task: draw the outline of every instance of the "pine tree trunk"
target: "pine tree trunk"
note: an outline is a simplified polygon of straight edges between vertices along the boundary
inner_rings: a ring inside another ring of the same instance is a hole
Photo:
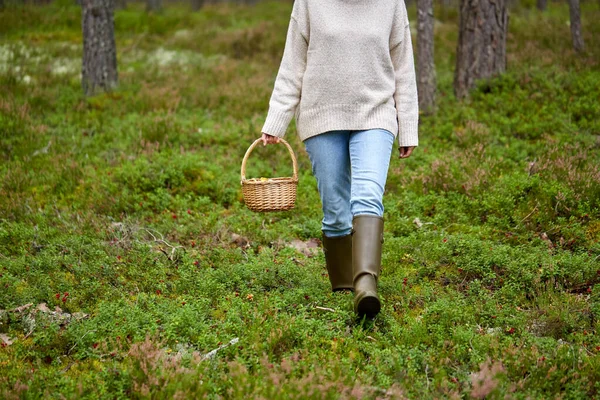
[[[205,1],[203,0],[191,0],[192,9],[193,11],[197,11],[201,9],[204,5]]]
[[[467,97],[471,89],[475,87],[477,80],[490,78],[504,72],[506,68],[506,39],[508,27],[508,14],[506,6],[506,0],[461,0],[460,11],[460,27],[457,51],[457,58],[454,81],[454,90],[457,97],[462,98]]]
[[[417,0],[417,12],[418,16],[417,25],[417,82],[419,105],[419,109],[426,113],[434,112],[435,104],[436,80],[434,58],[434,29],[433,0]]]
[[[83,57],[82,68],[82,87],[86,95],[92,95],[102,90],[107,91],[116,87],[118,82],[116,47],[114,33],[114,5],[112,0],[82,0]]]
[[[547,0],[537,0],[537,9],[541,11],[545,11],[547,7]]]
[[[160,12],[162,9],[162,1],[160,0],[146,0],[146,11],[149,12]]]
[[[580,7],[579,0],[569,0],[570,16],[570,26],[573,45],[574,49],[579,52],[584,50],[584,43],[583,39],[581,26]]]

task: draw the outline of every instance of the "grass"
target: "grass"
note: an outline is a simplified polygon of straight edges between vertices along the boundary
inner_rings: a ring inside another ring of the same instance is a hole
[[[192,14],[184,3],[169,5],[162,14],[145,14],[143,4],[133,3],[116,14],[120,87],[114,92],[84,99],[79,80],[81,41],[79,8],[64,0],[45,6],[8,7],[0,11],[0,268],[1,397],[6,398],[556,398],[593,398],[600,395],[599,333],[600,297],[600,123],[598,119],[600,75],[598,5],[583,2],[584,54],[571,51],[566,4],[551,3],[544,14],[525,4],[511,10],[507,74],[479,85],[469,101],[458,102],[451,92],[458,19],[455,9],[436,8],[436,58],[439,102],[436,115],[421,118],[421,145],[407,161],[393,158],[385,196],[386,220],[381,289],[384,310],[373,322],[355,320],[350,293],[330,293],[322,252],[300,252],[290,244],[320,238],[320,204],[309,161],[292,123],[287,136],[298,154],[300,177],[297,209],[286,213],[256,214],[244,209],[238,173],[244,152],[260,132],[283,48],[290,9],[288,2],[264,2],[252,7],[214,4]],[[284,148],[258,148],[249,161],[248,176],[290,175],[292,167]]]

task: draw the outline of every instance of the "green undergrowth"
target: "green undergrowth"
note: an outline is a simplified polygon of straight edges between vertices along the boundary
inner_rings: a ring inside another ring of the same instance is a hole
[[[595,2],[582,3],[586,51],[577,55],[570,47],[567,4],[551,3],[543,14],[527,2],[511,9],[507,73],[479,85],[468,100],[458,102],[451,93],[458,18],[455,8],[436,6],[436,59],[439,99],[435,115],[420,117],[420,145],[408,160],[392,159],[385,196],[385,240],[380,284],[383,310],[373,321],[358,321],[353,313],[351,293],[331,293],[319,245],[321,209],[308,158],[292,124],[287,136],[298,156],[299,182],[296,209],[282,213],[258,214],[245,209],[240,186],[240,164],[249,145],[259,136],[283,48],[291,3],[266,1],[255,6],[210,5],[193,14],[186,4],[168,4],[162,13],[148,15],[140,2],[115,13],[120,87],[113,92],[85,99],[79,83],[81,48],[80,10],[68,0],[47,5],[18,7],[11,4],[0,10],[0,335],[0,398],[563,398],[594,398],[600,394],[599,334],[600,296],[600,123],[598,118],[600,77],[599,10]],[[283,146],[258,146],[248,160],[246,177],[291,176],[293,164]]]

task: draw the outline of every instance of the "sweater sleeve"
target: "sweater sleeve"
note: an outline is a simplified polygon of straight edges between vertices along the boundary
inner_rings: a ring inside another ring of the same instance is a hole
[[[293,117],[301,97],[302,80],[306,66],[308,43],[306,36],[303,32],[305,31],[297,19],[292,15],[289,26],[283,55],[279,70],[275,82],[274,87],[269,104],[269,108],[262,132],[273,136],[282,137],[285,135],[287,128]]]
[[[398,143],[400,147],[418,145],[418,119],[419,115],[418,106],[418,99],[411,34],[408,20],[404,6],[404,2],[401,0],[404,16],[398,19],[398,24],[392,29],[396,30],[399,41],[393,45],[390,51],[395,73],[395,90],[394,97],[399,128]]]

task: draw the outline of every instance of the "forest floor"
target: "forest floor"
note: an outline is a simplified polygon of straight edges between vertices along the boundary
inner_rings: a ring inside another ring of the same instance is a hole
[[[447,398],[574,399],[600,397],[600,23],[599,4],[584,1],[582,14],[586,51],[577,55],[571,48],[567,4],[551,2],[543,14],[530,5],[511,8],[507,73],[480,85],[468,101],[456,101],[452,89],[458,18],[456,9],[436,7],[435,43],[439,102],[435,116],[421,116],[420,145],[408,160],[393,157],[385,197],[385,240],[380,284],[383,310],[372,322],[355,319],[351,293],[331,293],[320,247],[320,203],[309,161],[292,123],[287,136],[297,154],[300,168],[297,207],[285,213],[257,214],[246,209],[241,198],[240,164],[247,147],[259,136],[284,44],[292,2],[266,2],[253,6],[213,5],[193,14],[185,4],[168,5],[162,14],[146,14],[141,3],[115,12],[120,84],[116,91],[87,99],[82,94],[80,79],[82,44],[79,8],[63,0],[47,6],[10,7],[0,11],[0,395],[6,398]],[[283,146],[258,147],[249,161],[248,177],[289,176],[292,165]],[[416,24],[414,5],[409,8],[413,28]]]

